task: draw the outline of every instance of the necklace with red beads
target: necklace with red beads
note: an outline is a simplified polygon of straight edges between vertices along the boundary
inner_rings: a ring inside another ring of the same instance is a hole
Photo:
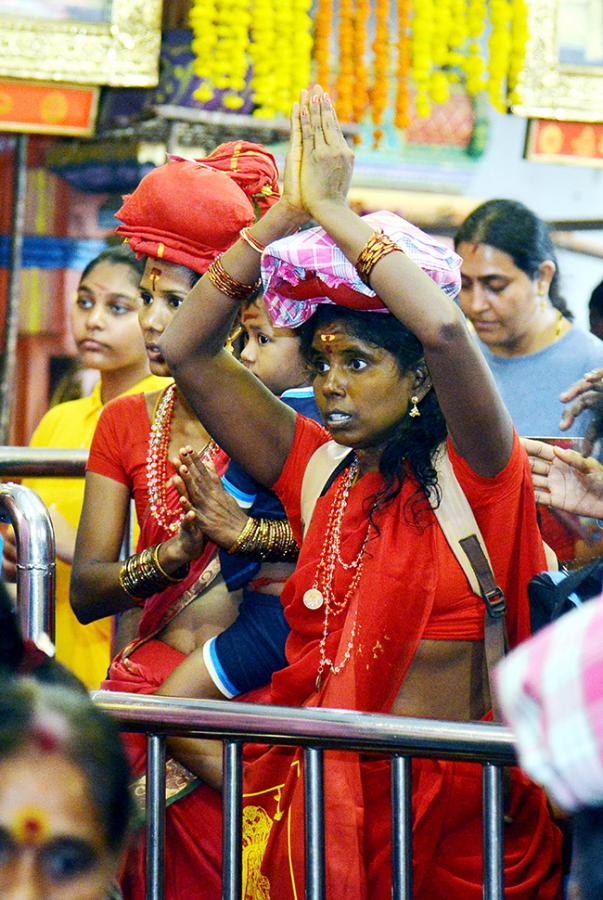
[[[163,392],[154,411],[150,434],[146,469],[148,497],[151,514],[157,523],[167,531],[174,533],[178,531],[185,514],[181,509],[171,508],[167,498],[168,466],[168,452],[177,391],[176,385],[172,383]],[[210,440],[202,452],[213,458],[219,447]]]
[[[316,679],[316,692],[320,691],[324,670],[328,669],[334,675],[341,673],[351,658],[357,632],[357,609],[355,613],[348,642],[338,664],[326,654],[326,646],[329,635],[329,620],[331,615],[342,611],[347,607],[358,588],[361,578],[365,553],[371,530],[371,523],[367,521],[367,529],[359,551],[355,558],[347,563],[342,557],[340,544],[342,523],[350,491],[359,474],[359,462],[355,459],[350,466],[346,477],[340,481],[331,506],[327,523],[323,545],[312,587],[305,592],[303,598],[304,605],[309,609],[319,609],[324,606],[322,637],[319,644],[319,662]],[[336,597],[334,591],[335,572],[338,564],[347,571],[353,570],[353,574],[345,595],[341,598]]]

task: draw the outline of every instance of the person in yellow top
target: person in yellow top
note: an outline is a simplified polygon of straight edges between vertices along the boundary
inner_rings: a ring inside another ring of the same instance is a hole
[[[144,264],[125,246],[117,246],[104,251],[87,265],[81,276],[71,315],[72,331],[83,366],[100,371],[100,379],[89,396],[55,405],[43,416],[30,442],[33,447],[89,449],[102,407],[117,396],[163,389],[171,380],[150,374],[144,342],[138,320],[138,310],[141,303],[138,287]],[[69,604],[69,586],[76,533],[84,498],[84,478],[27,478],[22,482],[37,492],[49,509],[55,530],[57,557],[56,582],[56,658],[72,670],[89,689],[97,688],[105,676],[111,656],[111,617],[84,626],[78,622]],[[6,577],[14,577],[15,543],[8,537],[4,550],[3,570]]]

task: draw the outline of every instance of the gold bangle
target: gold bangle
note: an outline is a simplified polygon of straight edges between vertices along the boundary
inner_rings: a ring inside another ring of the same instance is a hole
[[[287,520],[271,519],[255,519],[251,516],[237,539],[227,552],[232,553],[245,554],[261,561],[282,561],[296,558],[299,552],[299,548],[294,538],[290,524]]]
[[[131,593],[131,586],[127,578],[127,572],[125,562],[121,568],[118,577],[119,584],[121,588],[128,596],[132,600],[137,607],[144,607],[144,598]]]
[[[230,554],[235,554],[242,551],[240,549],[252,532],[254,532],[257,524],[255,519],[251,515],[248,519],[239,535],[235,541],[227,551]]]
[[[232,277],[224,268],[218,256],[212,263],[207,271],[208,278],[216,289],[230,298],[238,302],[241,302],[247,299],[261,287],[261,279],[259,279],[253,284],[246,284],[239,281]]]
[[[158,562],[157,551],[159,545],[155,545],[129,557],[125,560],[119,572],[118,579],[120,586],[125,593],[134,600],[142,600],[165,588],[170,583],[181,581],[181,577],[175,578],[164,571]],[[186,577],[186,571],[182,577]]]
[[[172,574],[167,573],[160,563],[158,555],[161,544],[157,544],[152,549],[152,554],[153,562],[161,576],[169,582],[172,583],[176,583],[180,582],[186,578],[190,569],[190,563],[184,563]]]
[[[257,240],[251,233],[249,227],[244,227],[239,232],[241,239],[254,250],[261,255],[267,247]]]
[[[367,242],[360,252],[356,262],[356,270],[363,283],[370,287],[370,277],[375,266],[382,258],[392,252],[398,251],[403,252],[402,248],[392,240],[381,232],[375,232]]]

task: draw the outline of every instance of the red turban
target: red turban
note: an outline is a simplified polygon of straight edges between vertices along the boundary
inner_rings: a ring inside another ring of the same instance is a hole
[[[252,224],[279,199],[278,172],[274,157],[261,145],[243,141],[220,144],[208,157],[201,160],[192,160],[175,157],[146,175],[132,194],[126,196],[116,216],[121,222],[116,232],[124,236],[137,256],[146,255],[183,265],[199,273],[205,272],[213,260],[237,240],[240,229]]]

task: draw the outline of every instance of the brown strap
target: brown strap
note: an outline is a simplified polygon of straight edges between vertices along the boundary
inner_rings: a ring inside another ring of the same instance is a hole
[[[484,628],[484,646],[487,672],[494,718],[500,722],[500,717],[493,688],[493,672],[494,668],[507,652],[508,643],[505,618],[506,610],[506,602],[503,592],[497,584],[493,572],[476,535],[470,535],[459,542],[476,576],[485,605]]]

